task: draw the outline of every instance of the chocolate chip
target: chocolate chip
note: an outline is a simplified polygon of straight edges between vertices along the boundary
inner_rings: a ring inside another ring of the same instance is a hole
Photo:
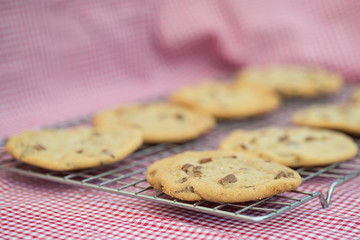
[[[179,113],[177,113],[176,115],[175,113],[175,118],[179,120],[184,120],[184,115],[183,115]]]
[[[229,155],[231,156],[224,156],[224,158],[229,158],[236,159],[238,157],[234,155]]]
[[[283,177],[286,177],[287,176],[285,172],[286,171],[280,171],[275,177],[274,179],[279,179]]]
[[[83,153],[83,149],[80,149],[75,152],[79,154]]]
[[[189,185],[190,186],[188,186],[185,188],[186,190],[191,192],[194,193],[194,188],[193,187]]]
[[[292,172],[290,172],[282,170],[283,171],[281,171],[276,175],[274,179],[279,179],[283,177],[285,178],[294,177],[294,173]]]
[[[212,159],[210,158],[206,158],[202,159],[198,162],[201,164],[207,163],[212,161]]]
[[[184,164],[181,169],[186,172],[187,172],[190,170],[188,169],[194,166],[191,164]]]
[[[189,185],[190,186],[188,186],[183,189],[176,191],[175,192],[175,193],[190,192],[194,193],[194,188],[193,187]]]
[[[194,171],[193,175],[191,176],[196,177],[201,177],[201,172],[199,171]]]
[[[279,142],[283,142],[289,140],[289,137],[286,135],[281,136],[278,140]]]
[[[91,134],[91,136],[98,137],[101,135],[99,132],[95,131]]]
[[[315,140],[315,138],[311,136],[307,136],[305,139],[305,141],[311,141]]]
[[[185,177],[180,179],[180,183],[183,183],[187,181],[188,179]]]
[[[115,157],[112,152],[111,153],[108,149],[104,149],[100,152],[102,153],[111,157],[111,158],[115,158]]]
[[[197,166],[193,169],[195,170],[199,170],[203,168],[202,166]]]
[[[247,149],[246,145],[242,144],[241,143],[240,147],[245,150],[247,150]]]
[[[36,144],[38,145],[33,146],[34,149],[39,151],[43,151],[47,149],[46,148],[40,144]]]
[[[219,183],[223,185],[229,183],[233,183],[237,182],[237,180],[234,174],[230,174],[226,176],[218,181]]]

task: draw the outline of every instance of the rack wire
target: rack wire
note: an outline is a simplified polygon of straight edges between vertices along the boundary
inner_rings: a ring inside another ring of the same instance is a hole
[[[221,121],[215,130],[196,140],[181,144],[173,144],[167,143],[155,145],[145,145],[126,159],[117,163],[84,170],[64,172],[51,171],[36,167],[17,161],[7,154],[4,148],[7,139],[0,140],[0,169],[5,171],[44,179],[53,181],[97,189],[113,193],[147,200],[210,214],[252,222],[259,222],[271,219],[314,199],[319,198],[322,207],[327,208],[330,204],[332,195],[336,186],[360,175],[360,160],[359,156],[345,162],[332,164],[324,167],[309,167],[297,169],[303,180],[302,185],[311,184],[322,179],[330,179],[326,196],[321,191],[309,192],[294,190],[260,200],[243,203],[225,203],[205,201],[189,202],[175,199],[153,188],[146,182],[145,175],[147,169],[154,161],[188,150],[208,150],[216,148],[221,140],[231,131],[238,128],[247,129],[253,129],[273,125],[289,125],[292,113],[314,101],[308,100],[292,100],[286,102],[280,111],[264,116],[250,119]],[[90,124],[91,116],[81,118],[53,125],[52,128],[63,128]],[[326,103],[343,98],[349,90],[345,90],[338,97],[317,99],[317,102]],[[355,139],[359,145],[360,139]]]

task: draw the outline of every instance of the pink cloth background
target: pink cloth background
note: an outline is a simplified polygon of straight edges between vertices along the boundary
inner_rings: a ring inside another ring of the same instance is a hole
[[[293,62],[319,65],[340,72],[346,76],[349,81],[358,81],[360,74],[360,2],[356,0],[332,0],[294,1],[282,0],[262,1],[258,0],[248,1],[199,0],[195,1],[127,0],[87,1],[83,0],[69,1],[60,0],[16,1],[5,0],[0,2],[0,136],[6,136],[29,128],[62,120],[102,109],[108,106],[165,93],[181,85],[197,81],[203,78],[221,76],[249,64],[260,64],[278,62]]]

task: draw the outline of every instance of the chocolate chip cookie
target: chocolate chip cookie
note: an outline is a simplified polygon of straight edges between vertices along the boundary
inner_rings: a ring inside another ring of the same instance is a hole
[[[297,172],[280,164],[270,161],[266,161],[260,158],[249,156],[239,152],[229,151],[208,151],[204,152],[186,152],[160,160],[152,164],[147,171],[146,178],[149,183],[156,189],[160,190],[171,196],[182,200],[193,201],[206,200],[220,202],[243,202],[265,198],[276,194],[294,189],[301,184],[301,178]]]
[[[237,118],[245,118],[260,115],[274,110],[278,108],[280,104],[280,100],[276,93],[272,91],[266,90],[260,87],[255,87],[247,85],[235,86],[234,84],[222,82],[206,82],[201,84],[184,88],[176,92],[171,96],[171,100],[174,102],[199,111],[205,112],[212,115],[216,118],[222,119]]]
[[[293,122],[298,125],[308,126],[313,127],[318,127],[338,130],[353,134],[360,134],[360,105],[356,103],[343,103],[324,105],[314,105],[299,111],[295,114],[293,118]]]
[[[211,129],[215,126],[215,121],[212,116],[205,114],[196,112],[174,104],[162,102],[155,102],[157,103],[138,104],[110,109],[96,115],[93,120],[94,125],[101,128],[115,128],[129,125],[137,127],[143,131],[143,135],[145,143],[181,142],[197,138]]]
[[[308,166],[324,165],[336,162],[347,160],[355,156],[358,150],[356,143],[349,137],[341,133],[329,130],[314,129],[305,127],[293,128],[270,127],[251,131],[241,130],[237,130],[233,132],[227,137],[223,141],[220,146],[220,149],[244,152],[244,153],[260,157],[266,160],[274,161],[291,167]]]
[[[247,83],[269,88],[275,90],[286,97],[315,97],[336,92],[343,86],[343,78],[338,74],[318,68],[310,67],[304,67],[291,65],[285,66],[278,66],[250,67],[243,70],[238,73],[237,80],[239,84]]]
[[[78,127],[80,128],[53,130],[49,130],[29,131],[10,138],[6,145],[6,151],[15,158],[23,162],[47,169],[59,171],[66,171],[94,167],[119,161],[126,157],[138,148],[142,143],[142,134],[140,130],[132,128],[119,128],[115,130],[101,130],[88,127]]]

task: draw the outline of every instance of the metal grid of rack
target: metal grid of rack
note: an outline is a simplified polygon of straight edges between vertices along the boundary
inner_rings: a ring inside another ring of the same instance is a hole
[[[291,116],[293,112],[307,105],[311,100],[295,100],[285,103],[282,109],[272,114],[251,119],[223,121],[219,123],[216,129],[201,138],[187,143],[177,144],[144,145],[129,157],[118,163],[80,171],[60,172],[51,171],[24,164],[10,157],[4,150],[6,139],[0,141],[0,169],[10,172],[49,180],[64,183],[93,188],[122,195],[143,199],[201,212],[253,222],[258,222],[268,220],[318,197],[323,208],[329,207],[332,194],[336,186],[360,174],[360,159],[357,157],[348,161],[321,167],[301,168],[297,169],[303,179],[303,185],[320,178],[331,179],[326,196],[320,191],[311,192],[293,191],[280,194],[261,200],[243,203],[224,203],[204,201],[194,202],[188,202],[175,199],[153,188],[146,182],[145,175],[147,168],[155,161],[168,156],[188,150],[206,150],[216,148],[223,137],[233,130],[239,128],[251,129],[274,125],[289,125]],[[70,127],[80,125],[89,124],[91,117],[86,117],[51,126],[57,128]],[[334,100],[334,98],[324,98],[317,101],[326,102]],[[346,90],[341,95],[346,96]]]

